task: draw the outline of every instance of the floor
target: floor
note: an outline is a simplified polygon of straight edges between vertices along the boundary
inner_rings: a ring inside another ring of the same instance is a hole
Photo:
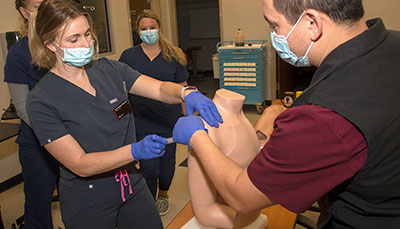
[[[164,227],[165,227],[170,223],[189,201],[189,197],[187,179],[187,167],[181,165],[187,157],[187,146],[178,145],[177,148],[176,172],[169,192],[170,198],[170,210],[166,215],[161,217]],[[0,202],[2,210],[1,212],[4,224],[6,229],[10,228],[17,218],[23,214],[24,195],[23,192],[23,184],[20,184],[0,194]],[[195,85],[202,93],[211,98],[214,96],[215,92],[219,87],[218,80],[214,79],[211,75],[192,77],[189,82],[189,85]],[[64,228],[60,215],[58,202],[53,202],[52,208],[53,216],[53,223],[55,228]],[[252,124],[261,116],[257,112],[255,106],[247,105],[243,107],[243,109],[245,114]],[[310,216],[315,219],[318,216],[314,214]],[[296,228],[301,228],[303,227],[296,226]]]

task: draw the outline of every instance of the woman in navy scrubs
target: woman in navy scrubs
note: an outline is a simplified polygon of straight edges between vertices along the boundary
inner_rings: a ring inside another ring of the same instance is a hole
[[[19,146],[19,159],[21,164],[24,183],[25,202],[24,215],[24,228],[52,229],[51,203],[59,169],[59,163],[40,145],[38,140],[30,126],[30,122],[26,112],[26,98],[28,93],[48,70],[44,68],[40,69],[31,63],[31,56],[29,51],[27,34],[28,28],[28,22],[32,13],[36,12],[43,0],[15,0],[16,8],[19,12],[21,16],[21,22],[20,35],[23,37],[9,49],[4,70],[5,74],[4,81],[8,83],[9,90],[18,115],[21,119],[19,134],[16,141]]]
[[[150,77],[163,81],[168,81],[178,83],[187,86],[188,74],[186,67],[186,59],[185,55],[181,49],[173,44],[164,37],[160,30],[160,19],[152,10],[144,10],[142,14],[138,16],[136,23],[137,29],[143,42],[139,45],[135,46],[124,51],[120,58],[120,61],[126,63],[134,69]],[[136,135],[139,140],[149,134],[154,133],[164,137],[171,137],[173,128],[176,121],[183,113],[184,106],[177,104],[172,105],[135,95],[130,95],[129,100],[133,108],[135,119]],[[168,212],[169,206],[169,200],[168,191],[174,175],[175,167],[176,144],[174,143],[166,146],[166,153],[162,157],[149,160],[144,160],[140,161],[140,168],[146,180],[147,184],[155,200],[159,189],[156,204],[160,215],[164,215]]]
[[[30,93],[27,100],[27,111],[34,130],[40,142],[62,165],[60,173],[60,206],[62,219],[66,228],[126,229],[135,228],[163,228],[159,214],[142,175],[131,162],[138,160],[144,160],[162,156],[165,152],[166,138],[153,134],[147,136],[136,143],[134,119],[128,99],[128,93],[139,95],[170,104],[179,104],[185,101],[186,109],[192,114],[195,109],[210,125],[217,126],[222,120],[213,102],[197,91],[187,89],[180,84],[160,81],[141,74],[123,63],[105,58],[92,60],[97,44],[90,17],[87,11],[73,0],[44,0],[39,9],[35,20],[31,22],[35,29],[31,31],[29,43],[33,64],[50,69]]]

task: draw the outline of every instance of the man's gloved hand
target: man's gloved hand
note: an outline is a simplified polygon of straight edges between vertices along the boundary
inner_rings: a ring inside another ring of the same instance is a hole
[[[154,134],[152,135],[148,135],[138,142],[131,144],[131,152],[133,157],[135,161],[146,159],[150,159],[160,157],[164,155],[165,151],[165,145],[167,144],[167,140],[164,138]]]
[[[219,127],[218,121],[220,123],[224,122],[223,121],[213,101],[202,94],[198,91],[196,91],[189,93],[185,98],[185,104],[186,112],[188,116],[193,115],[194,111],[197,110],[201,117],[211,126],[215,127]]]
[[[179,118],[173,129],[173,138],[175,142],[188,145],[189,145],[190,149],[191,147],[189,143],[192,136],[197,130],[204,130],[208,131],[205,127],[203,122],[199,116],[193,115],[189,115],[191,116],[186,116]]]

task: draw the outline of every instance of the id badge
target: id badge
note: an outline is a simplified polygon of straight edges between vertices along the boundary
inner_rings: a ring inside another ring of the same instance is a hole
[[[113,110],[118,120],[119,120],[131,112],[131,107],[128,100],[126,98],[125,100],[115,107]]]

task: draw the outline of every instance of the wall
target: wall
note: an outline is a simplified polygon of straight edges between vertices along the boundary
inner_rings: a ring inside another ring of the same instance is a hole
[[[177,21],[176,12],[176,4],[175,0],[151,0],[151,9],[156,12],[159,16],[161,21],[161,28],[162,32],[166,37],[169,40],[176,45],[180,44],[179,43],[178,38]]]
[[[377,17],[381,17],[383,20],[385,24],[386,28],[394,30],[400,30],[400,18],[399,14],[400,6],[400,1],[398,0],[379,0],[381,1],[373,0],[363,0],[364,7],[365,11],[365,19],[369,19]]]
[[[245,1],[239,0],[219,0],[221,15],[221,40],[224,41],[230,40],[234,40],[235,33],[237,28],[239,28],[243,31],[245,40],[254,40],[269,39],[269,27],[263,17],[262,4],[262,0],[249,0]]]
[[[0,10],[0,33],[4,33],[8,31],[13,31],[17,30],[18,26],[18,19],[19,15],[15,8],[14,1],[2,1],[2,6]],[[5,56],[3,56],[4,51],[4,47],[0,47],[1,50],[0,55],[0,111],[2,115],[2,111],[8,107],[10,100],[10,98],[7,86],[4,82],[4,72]]]
[[[196,55],[197,70],[201,71],[212,70],[212,56],[216,51],[216,44],[220,41],[219,26],[218,1],[213,2],[201,2],[197,3],[191,2],[182,4],[177,4],[177,11],[179,34],[179,46],[184,50],[191,48],[197,48],[200,49],[196,51],[191,55]],[[203,18],[199,15],[195,18],[196,14],[210,12],[212,13],[211,17],[208,17],[209,21],[200,22]],[[205,25],[207,23],[214,23],[213,27]],[[196,25],[200,26],[202,28],[192,28]],[[190,65],[188,68],[193,69]]]

